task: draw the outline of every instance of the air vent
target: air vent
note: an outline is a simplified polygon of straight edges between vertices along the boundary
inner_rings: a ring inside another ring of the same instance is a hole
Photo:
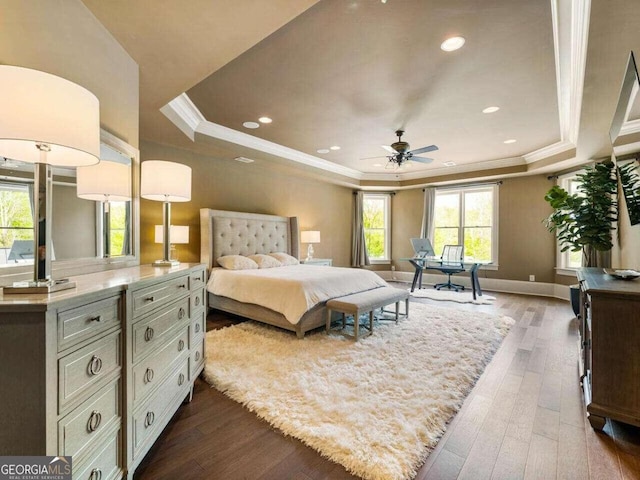
[[[456,165],[456,163],[452,161],[448,161],[450,162],[444,162],[443,165],[447,167],[451,167]]]

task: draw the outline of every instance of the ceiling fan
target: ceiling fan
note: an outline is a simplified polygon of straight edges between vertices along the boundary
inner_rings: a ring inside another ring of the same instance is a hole
[[[416,156],[420,154],[438,150],[437,145],[432,145],[412,150],[410,150],[410,145],[408,142],[402,141],[403,130],[398,130],[394,133],[398,136],[398,141],[393,143],[389,146],[383,146],[391,155],[387,156],[389,162],[388,166],[399,167],[410,160],[422,163],[429,163],[433,161],[433,159],[424,157]]]

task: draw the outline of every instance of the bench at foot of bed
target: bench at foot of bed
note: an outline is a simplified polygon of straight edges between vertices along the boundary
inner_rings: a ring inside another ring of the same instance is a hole
[[[326,324],[326,328],[327,334],[331,329],[332,311],[342,313],[342,329],[346,324],[346,316],[349,315],[353,316],[354,322],[354,338],[357,342],[359,335],[359,316],[365,313],[369,314],[369,335],[373,332],[374,311],[379,308],[395,303],[395,320],[397,324],[399,316],[399,305],[401,301],[405,300],[405,317],[407,317],[409,312],[409,291],[403,290],[389,286],[385,286],[329,300],[326,304],[327,311]]]

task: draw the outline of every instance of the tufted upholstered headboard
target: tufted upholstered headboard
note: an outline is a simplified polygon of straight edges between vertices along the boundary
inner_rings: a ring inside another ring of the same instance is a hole
[[[261,253],[286,252],[298,259],[299,253],[298,222],[296,217],[285,217],[272,215],[215,210],[203,208],[200,212],[201,240],[201,262],[205,263],[209,269],[218,266],[216,260],[220,256],[233,254],[246,255]]]

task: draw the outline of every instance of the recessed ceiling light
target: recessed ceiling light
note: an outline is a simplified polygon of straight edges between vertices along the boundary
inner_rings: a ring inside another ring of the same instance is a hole
[[[482,110],[483,113],[492,113],[497,112],[500,108],[501,107],[493,106],[489,106]]]
[[[503,143],[507,144],[511,144],[516,143],[516,140],[514,139],[507,139],[509,140],[505,140]]]
[[[330,152],[330,150],[328,149],[319,149],[318,148],[317,153],[324,154],[326,154]]]
[[[335,151],[340,150],[341,147],[336,145],[333,146],[332,147],[331,145],[330,150],[334,150]]]
[[[245,128],[254,129],[256,129],[260,127],[259,123],[250,121],[246,121],[248,122],[244,122],[243,125]]]
[[[263,117],[258,118],[259,122],[266,124],[272,123],[272,119],[269,117],[263,116]]]
[[[447,167],[455,166],[456,164],[455,162],[451,161],[447,162],[444,162],[443,165]]]
[[[235,157],[234,160],[239,162],[246,163],[253,163],[254,161],[254,160],[249,158],[243,157],[239,156],[241,157]]]
[[[448,52],[456,50],[462,47],[465,43],[465,38],[458,36],[452,37],[445,40],[441,45],[441,49]]]

